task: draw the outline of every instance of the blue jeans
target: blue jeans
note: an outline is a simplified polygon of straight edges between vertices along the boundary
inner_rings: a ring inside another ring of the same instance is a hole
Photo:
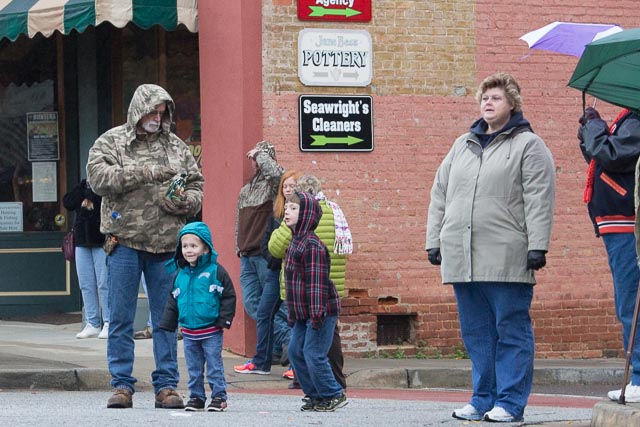
[[[317,331],[312,328],[310,320],[297,320],[292,329],[289,346],[289,357],[296,376],[305,395],[316,399],[337,397],[343,393],[343,389],[336,381],[328,359],[327,354],[332,344],[333,336],[337,321],[337,316],[326,316],[322,325]]]
[[[276,351],[281,349],[283,345],[288,345],[290,334],[290,329],[285,322],[284,329],[279,322],[284,315],[284,321],[286,322],[286,304],[282,304],[280,297],[279,271],[269,270],[259,302],[257,313],[256,330],[257,339],[256,348],[256,353],[252,360],[259,370],[270,371],[272,363],[272,357],[275,347]],[[275,329],[279,330],[280,340],[276,339]]]
[[[473,394],[470,403],[481,413],[487,412],[495,406],[499,406],[518,418],[523,415],[532,386],[535,345],[532,323],[529,313],[533,295],[533,286],[529,284],[497,282],[471,282],[454,284],[454,290],[458,306],[461,334],[472,363],[472,372]]]
[[[136,378],[132,376],[134,357],[134,349],[133,328],[141,274],[144,273],[147,284],[147,292],[153,327],[153,351],[156,369],[152,372],[152,383],[155,393],[167,388],[175,389],[179,381],[179,373],[177,363],[177,333],[163,330],[159,328],[164,309],[173,284],[173,277],[165,272],[164,263],[173,256],[173,253],[154,254],[133,249],[119,244],[107,259],[110,314],[110,323],[107,347],[107,359],[109,370],[112,376],[111,384],[112,388],[126,388],[133,392]]]
[[[267,261],[261,256],[241,256],[240,282],[242,291],[242,299],[244,308],[246,312],[253,320],[257,320],[258,307],[261,295],[270,270],[267,265]]]
[[[211,398],[220,397],[225,401],[227,400],[226,385],[222,356],[223,336],[223,330],[208,338],[201,340],[194,340],[185,337],[183,341],[185,360],[189,376],[188,386],[190,393],[190,398],[196,397],[206,401],[206,394],[204,386],[204,367],[206,361],[206,378],[212,391]]]
[[[613,279],[615,308],[617,317],[622,324],[624,349],[627,353],[635,305],[640,279],[640,272],[635,245],[636,240],[633,233],[611,233],[601,235],[607,251],[609,265]],[[631,384],[640,386],[640,330],[637,330],[632,351],[631,363],[633,367],[631,374]]]
[[[261,301],[261,297],[265,288],[269,288],[268,291],[273,290],[268,284],[278,283],[278,288],[277,292],[279,292],[279,285],[277,273],[268,268],[267,261],[260,255],[256,256],[242,256],[241,260],[240,281],[242,292],[243,305],[248,315],[258,323],[258,312]],[[281,306],[273,321],[274,337],[272,346],[275,350],[275,353],[280,353],[282,346],[287,344],[290,331],[287,321],[287,314],[285,304],[281,304]],[[273,297],[270,293],[269,300]],[[261,316],[265,315],[264,311]]]
[[[108,290],[107,278],[106,255],[101,247],[81,247],[77,246],[75,250],[76,264],[76,269],[84,307],[84,317],[85,323],[97,327],[101,327],[101,316],[104,323],[109,323],[109,317]],[[102,311],[99,309],[102,304]]]

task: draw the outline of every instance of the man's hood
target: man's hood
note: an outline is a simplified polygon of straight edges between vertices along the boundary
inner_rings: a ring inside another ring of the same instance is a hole
[[[302,192],[297,193],[300,199],[300,207],[298,219],[295,230],[295,234],[303,234],[315,230],[319,222],[322,215],[322,209],[319,203],[311,194]]]
[[[169,134],[175,107],[173,99],[165,89],[155,84],[143,84],[138,87],[132,96],[127,115],[127,125],[135,131],[138,122],[146,115],[154,111],[157,104],[165,103],[167,106],[166,112],[162,117],[162,130]]]

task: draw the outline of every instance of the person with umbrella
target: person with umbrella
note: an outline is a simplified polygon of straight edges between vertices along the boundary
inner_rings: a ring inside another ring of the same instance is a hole
[[[588,107],[579,121],[578,137],[582,154],[589,165],[583,199],[587,203],[589,215],[594,226],[596,237],[602,237],[607,254],[609,266],[613,280],[615,309],[617,318],[622,324],[624,351],[628,350],[640,277],[634,232],[635,217],[634,194],[635,177],[634,170],[640,154],[640,115],[626,108],[608,125],[594,108]],[[630,384],[625,387],[625,397],[627,402],[640,402],[640,334],[636,334],[633,345],[631,363],[633,367]],[[608,393],[609,398],[616,401],[620,399],[623,390],[615,390]]]

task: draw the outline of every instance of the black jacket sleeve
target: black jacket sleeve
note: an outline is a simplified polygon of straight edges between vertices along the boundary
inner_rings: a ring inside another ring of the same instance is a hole
[[[266,259],[268,268],[275,271],[281,271],[282,261],[283,260],[273,257],[269,251],[268,246],[273,231],[277,229],[280,225],[280,221],[276,219],[272,213],[268,221],[266,229],[261,242],[261,252],[262,256]]]
[[[233,283],[229,275],[226,270],[222,265],[218,264],[217,278],[223,286],[223,292],[220,301],[219,316],[215,326],[230,329],[236,310],[236,295]]]
[[[173,295],[174,294],[170,294],[167,300],[162,319],[159,325],[160,329],[171,331],[175,331],[178,327],[178,313],[177,302]]]
[[[587,161],[594,159],[604,170],[620,173],[626,173],[633,172],[640,152],[640,115],[631,113],[618,122],[618,126],[614,134],[609,134],[609,127],[605,121],[600,119],[592,119],[579,129],[580,148]]]
[[[84,178],[80,183],[75,186],[68,192],[63,196],[63,204],[66,209],[71,211],[82,208],[81,207],[82,202],[85,198],[85,193],[86,181]]]

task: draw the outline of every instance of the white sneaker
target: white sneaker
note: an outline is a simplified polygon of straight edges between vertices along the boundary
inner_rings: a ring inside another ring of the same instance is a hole
[[[104,324],[102,329],[98,336],[99,339],[107,339],[108,337],[109,328],[109,324],[108,322],[104,323]]]
[[[625,402],[636,403],[640,402],[640,386],[629,383],[625,389]],[[619,401],[621,394],[621,389],[608,392],[608,398],[614,401]]]
[[[86,324],[84,328],[80,333],[76,334],[76,338],[81,339],[87,338],[94,337],[98,336],[100,334],[101,330],[99,327],[95,327],[90,324]]]
[[[457,409],[453,411],[452,417],[457,419],[473,421],[478,421],[482,420],[483,416],[475,407],[470,404],[466,404],[463,408]]]
[[[487,421],[500,422],[516,422],[524,420],[522,417],[518,418],[514,416],[508,412],[503,408],[498,406],[494,406],[492,410],[488,412],[484,415],[483,420]]]

